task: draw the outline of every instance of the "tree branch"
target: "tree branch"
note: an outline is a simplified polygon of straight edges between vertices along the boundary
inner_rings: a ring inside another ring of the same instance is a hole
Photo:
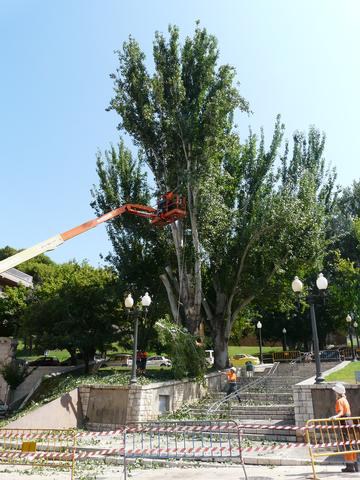
[[[159,278],[160,278],[164,285],[166,290],[173,318],[175,323],[180,324],[181,324],[180,317],[179,319],[178,312],[178,308],[177,299],[174,294],[171,284],[167,275],[165,274],[161,274]]]

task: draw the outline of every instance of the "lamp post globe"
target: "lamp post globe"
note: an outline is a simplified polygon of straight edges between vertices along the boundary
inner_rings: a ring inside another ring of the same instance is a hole
[[[148,292],[146,292],[144,296],[143,296],[141,300],[142,306],[146,308],[150,306],[151,302],[151,298]]]
[[[131,294],[132,293],[129,293],[126,298],[125,301],[125,306],[127,309],[131,309],[132,308],[134,304],[134,300]]]
[[[352,317],[348,314],[346,317],[346,322],[349,324],[351,324],[352,320]]]
[[[316,281],[317,288],[321,291],[325,291],[326,290],[328,286],[328,282],[327,280],[322,273],[320,273]]]
[[[292,289],[294,293],[301,293],[301,292],[303,289],[303,284],[299,279],[296,275],[291,285]]]

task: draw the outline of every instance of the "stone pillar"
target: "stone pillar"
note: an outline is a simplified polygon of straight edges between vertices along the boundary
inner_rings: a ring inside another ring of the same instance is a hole
[[[17,340],[12,339],[8,337],[0,337],[0,370],[4,366],[12,362],[15,358],[17,344]],[[0,400],[6,403],[9,389],[7,384],[2,375],[0,375]]]
[[[294,386],[293,387],[294,408],[295,414],[295,424],[301,427],[305,425],[307,420],[314,418],[314,412],[312,396],[311,391],[314,385],[310,384],[305,384],[301,383]]]

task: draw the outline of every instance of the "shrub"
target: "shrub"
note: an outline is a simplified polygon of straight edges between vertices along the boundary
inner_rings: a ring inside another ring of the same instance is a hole
[[[26,375],[25,368],[13,362],[5,365],[1,368],[0,372],[4,379],[12,390],[16,389],[23,381]]]

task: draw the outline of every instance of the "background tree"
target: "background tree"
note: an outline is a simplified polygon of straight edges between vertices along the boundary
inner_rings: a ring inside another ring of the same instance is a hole
[[[89,364],[97,350],[105,351],[116,338],[130,333],[126,317],[121,315],[121,309],[118,296],[116,277],[107,269],[96,269],[85,263],[79,265],[75,263],[69,263],[58,266],[44,282],[35,290],[33,300],[25,312],[25,323],[24,328],[36,336],[37,346],[46,349],[56,348],[68,350],[73,359],[78,349],[82,353],[84,359],[87,373]],[[115,333],[114,324],[117,328]]]
[[[337,197],[333,215],[329,227],[334,240],[334,249],[338,250],[343,258],[356,262],[357,265],[360,265],[360,258],[359,241],[357,233],[357,220],[360,216],[360,182],[354,181],[350,187],[343,188]]]
[[[29,296],[29,292],[27,288],[21,285],[15,288],[5,287],[2,296],[0,296],[0,336],[12,336],[17,337],[22,320],[23,314],[27,307]]]

